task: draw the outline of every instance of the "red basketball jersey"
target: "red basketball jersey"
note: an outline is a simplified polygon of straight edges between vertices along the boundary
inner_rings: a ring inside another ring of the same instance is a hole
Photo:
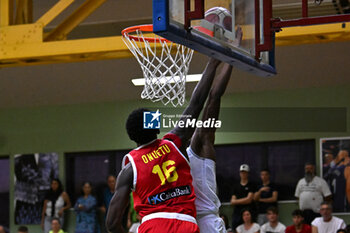
[[[190,171],[190,166],[188,161],[178,148],[181,144],[181,140],[174,134],[166,134],[163,139],[157,139],[147,144],[134,149],[125,156],[123,164],[124,166],[130,161],[132,165],[134,178],[133,183],[133,189],[134,207],[141,217],[143,217],[149,214],[159,212],[170,212],[186,214],[191,216],[196,217],[195,200],[195,196],[192,184],[192,177]],[[170,137],[172,141],[165,139]]]

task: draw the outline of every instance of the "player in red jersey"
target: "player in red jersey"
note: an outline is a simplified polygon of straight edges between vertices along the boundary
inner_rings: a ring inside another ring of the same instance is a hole
[[[190,167],[186,152],[186,147],[195,129],[194,127],[181,127],[178,125],[161,139],[156,139],[160,129],[143,129],[143,116],[146,111],[145,109],[138,109],[131,113],[128,118],[126,126],[128,134],[131,140],[135,141],[139,147],[127,154],[123,161],[123,167],[118,177],[115,193],[111,201],[106,221],[107,229],[113,233],[120,233],[124,232],[121,223],[123,214],[129,202],[129,192],[133,189],[134,207],[142,218],[142,222],[138,230],[139,233],[148,232],[153,232],[195,233],[200,232],[195,220],[196,214],[194,202],[195,198],[190,171]],[[216,69],[220,62],[211,58],[205,70],[201,79],[194,90],[188,106],[184,111],[180,121],[187,122],[186,120],[197,119],[202,109],[214,79]],[[155,118],[159,117],[158,111],[152,116]]]
[[[225,223],[219,216],[219,208],[221,204],[219,199],[216,193],[217,189],[216,180],[216,170],[215,165],[216,158],[214,146],[216,126],[208,128],[197,128],[191,140],[190,147],[187,148],[187,153],[189,157],[191,168],[191,172],[193,179],[193,185],[195,189],[196,198],[195,202],[197,213],[197,222],[201,233],[226,233]],[[232,69],[232,65],[224,63],[220,74],[216,77],[207,102],[204,109],[202,117],[203,122],[208,120],[217,121],[219,116],[220,108],[221,98],[225,91],[231,75]]]

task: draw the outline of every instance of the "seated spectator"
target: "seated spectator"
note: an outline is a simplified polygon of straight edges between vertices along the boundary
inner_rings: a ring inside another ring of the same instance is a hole
[[[259,185],[257,189],[258,191],[254,193],[254,199],[257,203],[258,211],[258,217],[257,221],[259,225],[262,225],[267,222],[266,212],[269,207],[272,206],[278,207],[277,206],[278,192],[273,184],[271,184],[270,179],[270,173],[268,169],[264,169],[260,171],[260,176],[262,183],[263,184]]]
[[[28,228],[25,226],[20,226],[18,229],[18,233],[28,233]]]
[[[230,228],[228,217],[224,214],[221,213],[220,216],[223,220],[225,224],[225,226],[227,233],[231,233],[233,232],[231,226]]]
[[[341,229],[337,230],[337,232],[335,233],[347,233],[346,229]]]
[[[332,206],[330,203],[324,202],[321,205],[320,211],[321,217],[316,218],[312,223],[312,233],[335,233],[340,229],[345,229],[346,227],[345,221],[341,219],[332,215]]]
[[[54,217],[51,222],[51,229],[49,233],[65,233],[61,228],[61,224],[59,218],[56,218]]]
[[[99,233],[100,231],[97,219],[96,211],[97,207],[97,201],[95,197],[91,195],[92,189],[90,182],[84,182],[83,186],[82,187],[83,196],[79,197],[74,207],[75,210],[77,214],[76,217],[76,224],[75,233]]]
[[[70,208],[71,204],[70,199],[68,195],[64,190],[62,184],[60,180],[55,178],[51,182],[51,187],[47,194],[46,194],[43,206],[42,213],[42,219],[41,224],[42,228],[44,231],[44,233],[48,233],[52,224],[52,219],[55,218],[59,218],[60,224],[62,224],[63,226],[64,220],[64,212]]]
[[[278,211],[276,207],[269,207],[267,210],[267,216],[268,222],[261,226],[260,231],[260,233],[284,233],[286,228],[285,225],[284,225],[278,221]]]
[[[294,210],[292,214],[293,218],[293,225],[287,227],[285,233],[310,233],[312,232],[311,227],[310,225],[306,224],[303,223],[304,220],[303,213],[301,210],[297,209],[298,210]]]
[[[5,227],[4,228],[1,224],[0,226],[0,233],[7,233]]]
[[[236,232],[239,233],[258,233],[260,229],[260,226],[256,223],[253,222],[252,218],[252,214],[250,210],[248,209],[243,209],[242,214],[242,216],[243,224],[239,225],[236,229]]]

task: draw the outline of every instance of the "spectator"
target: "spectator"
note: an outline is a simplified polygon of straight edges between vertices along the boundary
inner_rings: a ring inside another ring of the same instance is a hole
[[[1,224],[0,227],[0,233],[7,233],[5,229],[5,226],[4,228]]]
[[[298,210],[294,210],[292,214],[293,218],[293,225],[287,227],[285,233],[311,233],[312,231],[311,226],[303,223],[304,220],[303,213],[301,210],[297,209]]]
[[[50,229],[49,233],[65,233],[61,228],[61,224],[59,218],[54,217],[53,219],[52,217],[51,226],[51,231]]]
[[[260,227],[258,224],[253,222],[252,217],[251,211],[248,209],[243,209],[242,214],[242,216],[243,224],[239,225],[236,229],[236,232],[239,233],[259,233]]]
[[[337,230],[337,232],[335,233],[347,233],[346,229],[341,229]]]
[[[232,229],[236,229],[241,223],[242,225],[241,214],[242,210],[246,208],[253,209],[253,201],[255,188],[252,183],[250,183],[248,178],[250,169],[248,165],[243,163],[240,167],[240,183],[235,185],[233,190],[233,194],[230,202],[233,207],[234,205],[234,209],[232,217]]]
[[[28,233],[28,228],[25,226],[20,226],[18,229],[18,233]]]
[[[232,228],[230,227],[228,217],[224,214],[221,213],[220,216],[223,220],[225,224],[225,226],[227,233],[232,233]]]
[[[260,231],[262,233],[284,233],[286,228],[285,225],[284,225],[278,221],[278,209],[275,207],[269,207],[267,210],[267,216],[268,222],[261,226]]]
[[[305,177],[299,180],[296,188],[295,195],[299,201],[299,208],[304,211],[304,215],[305,223],[311,224],[312,220],[319,216],[319,210],[320,206],[323,201],[331,201],[331,192],[325,180],[315,175],[315,166],[309,162],[305,166]]]
[[[116,176],[110,174],[107,178],[107,186],[109,186],[104,189],[103,196],[103,203],[101,207],[100,208],[101,211],[104,215],[104,222],[105,222],[110,202],[114,194],[116,185]],[[127,210],[123,216],[122,222],[122,226],[126,229],[130,227],[131,227],[133,221],[137,223],[136,214],[129,213]],[[105,224],[102,224],[102,232],[108,233],[105,227]],[[129,223],[128,219],[129,215],[131,220]],[[130,193],[130,198],[132,195],[132,193]],[[130,203],[132,202],[133,204],[133,200],[131,200]],[[129,203],[129,208],[131,209],[130,205]]]
[[[312,233],[335,233],[340,229],[345,229],[346,227],[345,221],[341,219],[332,215],[332,205],[326,202],[322,202],[320,210],[320,213],[322,217],[317,217],[312,223]]]
[[[107,213],[110,201],[112,198],[114,193],[116,182],[116,177],[113,175],[109,175],[107,178],[107,183],[108,187],[104,190],[103,195],[103,206],[100,208],[103,213],[105,214]]]
[[[42,218],[41,225],[44,231],[44,233],[48,233],[51,227],[53,218],[59,218],[60,224],[64,225],[63,224],[64,220],[64,211],[70,208],[71,206],[70,200],[68,195],[64,190],[63,192],[63,187],[60,180],[58,179],[53,179],[51,182],[51,187],[46,196],[44,202],[42,213]]]
[[[257,203],[258,207],[258,217],[257,221],[259,225],[262,225],[267,222],[266,212],[269,207],[272,206],[278,207],[277,206],[278,192],[273,184],[271,184],[270,179],[270,173],[268,169],[263,169],[260,173],[260,178],[261,176],[262,184],[256,189],[258,190],[254,195],[254,199]]]
[[[74,207],[75,210],[77,214],[76,217],[76,224],[75,233],[99,233],[100,231],[96,215],[97,201],[95,197],[91,195],[92,187],[90,182],[84,182],[83,186],[82,187],[83,196],[78,198],[78,199]]]
[[[102,204],[100,208],[100,210],[103,215],[103,223],[105,222],[108,209],[111,198],[113,197],[114,191],[116,184],[116,178],[114,175],[110,174],[111,175],[108,175],[106,180],[107,182],[107,187],[103,189],[102,196]],[[107,233],[107,231],[105,228],[105,224],[102,224],[101,228],[101,232]]]

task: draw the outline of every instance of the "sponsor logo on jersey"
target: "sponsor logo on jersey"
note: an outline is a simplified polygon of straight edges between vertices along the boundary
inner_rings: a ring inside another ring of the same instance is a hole
[[[154,205],[156,205],[165,201],[175,198],[191,194],[191,190],[190,186],[186,185],[188,186],[182,186],[171,189],[168,190],[154,195],[149,197],[148,196],[148,200],[149,204]]]

